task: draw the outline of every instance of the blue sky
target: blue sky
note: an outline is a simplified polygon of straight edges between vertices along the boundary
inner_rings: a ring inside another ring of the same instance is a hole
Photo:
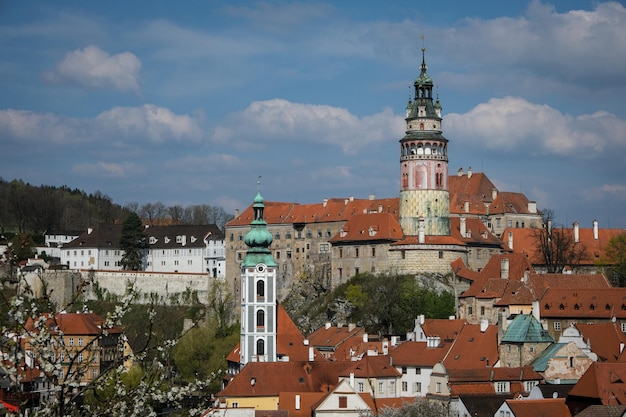
[[[426,61],[443,106],[443,133],[449,140],[449,166],[451,176],[460,168],[486,173],[501,191],[523,192],[540,207],[555,210],[557,222],[569,227],[574,220],[588,228],[596,218],[601,227],[626,228],[626,9],[622,3],[587,1],[378,2],[203,1],[61,2],[4,0],[0,4],[0,175],[5,180],[19,178],[36,185],[65,185],[90,192],[101,191],[118,203],[211,204],[232,211],[247,208],[255,194],[258,175],[262,176],[262,193],[267,200],[313,203],[334,197],[394,197],[399,195],[399,140],[404,134],[403,116],[412,81],[418,76],[422,45],[426,46]]]

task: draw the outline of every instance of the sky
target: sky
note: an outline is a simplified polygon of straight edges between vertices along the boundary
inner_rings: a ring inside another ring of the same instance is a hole
[[[398,197],[400,182],[400,141],[405,132],[404,110],[425,49],[426,64],[443,108],[443,135],[448,139],[449,173],[454,176],[460,168],[485,173],[500,191],[522,192],[541,209],[554,210],[556,225],[590,227],[595,219],[601,228],[626,228],[626,6],[618,2],[590,1],[371,1],[131,1],[0,1],[0,178],[9,181],[16,178],[35,185],[65,186],[105,194],[118,204],[163,202],[166,206],[204,204],[223,207],[229,213],[246,208],[253,200],[261,176],[261,193],[267,201],[318,203],[327,198]]]

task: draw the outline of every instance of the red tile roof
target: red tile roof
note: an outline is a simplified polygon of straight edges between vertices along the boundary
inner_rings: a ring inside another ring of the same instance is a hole
[[[567,289],[559,288],[548,288],[540,301],[540,313],[542,318],[563,318],[572,319],[581,318],[592,319],[590,318],[609,320],[613,318],[626,319],[626,288],[592,288],[588,289],[584,288]]]
[[[345,242],[374,241],[396,241],[403,238],[403,232],[397,220],[397,217],[391,214],[382,212],[384,213],[359,214],[352,216],[345,224],[339,232],[328,241],[332,243]]]
[[[568,396],[582,397],[594,402],[598,401],[605,405],[615,405],[626,404],[626,363],[604,363],[594,362],[587,370],[572,389],[569,392]]]
[[[447,370],[462,369],[468,369],[492,366],[497,362],[499,357],[498,352],[497,334],[498,332],[497,326],[493,325],[489,325],[484,332],[481,332],[481,325],[466,324],[460,332],[443,362],[444,365]]]
[[[452,345],[451,343],[443,343],[436,347],[427,347],[427,342],[420,342],[408,341],[402,343],[393,350],[391,354],[395,366],[429,367],[433,367],[437,363],[442,361]]]
[[[105,323],[105,319],[100,316],[93,313],[59,313],[47,319],[47,324],[52,328],[56,328],[58,325],[58,330],[62,331],[64,335],[82,335],[97,336],[101,334],[102,330],[100,326]],[[117,326],[108,329],[108,333],[121,333],[122,329]],[[33,330],[34,322],[29,318],[26,325],[27,329]]]
[[[462,329],[467,323],[465,320],[459,319],[425,319],[421,327],[427,337],[439,337],[442,342],[453,342],[456,338]]]
[[[370,378],[393,377],[398,377],[402,374],[394,367],[392,358],[388,355],[381,355],[371,356],[365,355],[363,358],[356,362],[352,362],[351,366],[348,367],[339,375],[348,378],[353,371],[356,378]]]
[[[310,346],[322,348],[336,349],[339,345],[355,336],[362,338],[364,332],[364,328],[355,326],[335,326],[329,325],[327,326],[322,326],[308,336]]]
[[[588,324],[576,323],[575,327],[579,330],[585,342],[589,344],[592,352],[598,355],[598,362],[624,362],[626,358],[624,354],[622,346],[626,343],[626,336],[621,330],[619,325],[614,322],[608,322],[606,323]]]
[[[524,399],[516,399],[506,400],[506,402],[515,417],[535,417],[539,416],[562,417],[571,417],[570,411],[566,404],[564,398],[558,398],[554,399],[540,399],[536,400]]]

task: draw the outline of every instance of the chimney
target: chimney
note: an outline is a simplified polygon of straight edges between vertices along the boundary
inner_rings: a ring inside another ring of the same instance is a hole
[[[239,209],[235,209],[234,213],[234,217],[237,218],[238,218],[240,214]]]
[[[327,205],[328,201],[329,200],[325,198],[324,200],[323,198],[323,207],[325,208]]]
[[[363,343],[367,343],[368,341],[368,333],[363,333],[362,338]]]
[[[594,219],[593,224],[593,232],[594,240],[598,240],[599,236],[598,235],[598,221]]]
[[[314,348],[313,346],[309,346],[309,351],[308,358],[309,362],[314,362],[315,358]]]
[[[465,201],[464,204],[464,211],[465,213],[469,213],[470,207],[469,201]]]
[[[380,204],[378,206],[378,212],[381,213],[383,212],[383,206],[384,205]]]
[[[472,177],[472,168],[470,167],[468,167],[468,173],[467,171],[468,177],[468,179]]]
[[[326,330],[330,328],[331,327],[331,323],[330,322],[326,322],[325,324],[325,328]]]
[[[579,223],[580,222],[576,221],[573,223],[574,241],[575,243],[579,243],[580,239],[579,238]]]
[[[492,200],[495,200],[497,197],[498,192],[496,188],[493,188],[492,191]]]
[[[536,300],[536,299],[532,301],[532,314],[535,319],[539,322],[541,322],[540,319],[540,313],[539,300]]]
[[[509,277],[509,259],[507,258],[502,258],[501,261],[501,278],[504,279],[508,279]]]
[[[424,325],[425,321],[425,315],[419,315],[418,317],[419,323],[420,325]]]
[[[93,228],[89,227],[87,230],[87,233],[90,234],[93,232]]]
[[[369,200],[373,200],[375,199],[375,195],[373,194],[369,194]]]
[[[299,394],[296,394],[295,397],[295,408],[296,410],[300,410],[301,406],[301,398]]]
[[[483,333],[488,329],[489,323],[487,319],[481,319],[480,322],[480,332]]]
[[[463,167],[459,168],[458,173],[458,177],[464,176],[463,175],[463,168],[461,168]]]
[[[528,204],[528,209],[529,213],[536,214],[537,212],[537,206],[535,201],[529,201]]]
[[[460,233],[463,238],[467,237],[466,236],[466,218],[463,216],[461,216],[460,219]]]
[[[513,235],[511,231],[509,231],[508,234],[508,243],[509,249],[513,250]]]
[[[353,323],[349,323],[348,326],[348,331],[351,332],[356,328],[356,325]]]

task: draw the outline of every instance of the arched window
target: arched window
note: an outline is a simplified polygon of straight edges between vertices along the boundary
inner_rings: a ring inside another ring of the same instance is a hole
[[[263,299],[265,295],[265,285],[264,280],[258,280],[256,286],[256,292],[257,298]]]
[[[256,326],[259,327],[264,327],[265,325],[265,314],[264,310],[258,310],[256,314]]]
[[[256,343],[256,352],[257,356],[265,355],[265,351],[264,346],[265,344],[263,339],[259,339]]]

